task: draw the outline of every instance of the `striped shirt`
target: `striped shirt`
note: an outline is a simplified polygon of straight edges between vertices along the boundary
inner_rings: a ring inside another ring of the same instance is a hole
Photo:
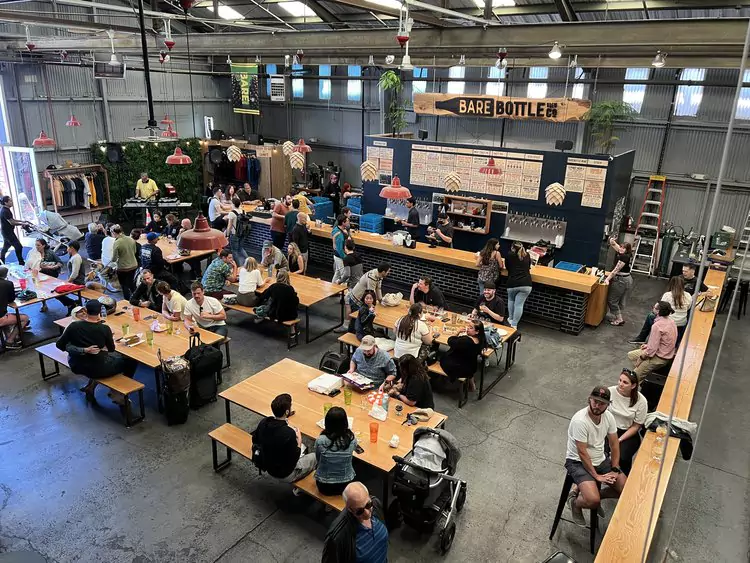
[[[357,524],[356,547],[356,563],[387,563],[388,541],[388,532],[384,524],[376,518],[371,518],[372,528],[368,528],[359,523]]]

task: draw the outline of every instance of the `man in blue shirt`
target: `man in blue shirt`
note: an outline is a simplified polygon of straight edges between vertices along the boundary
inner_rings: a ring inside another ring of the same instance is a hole
[[[388,563],[388,531],[385,525],[380,502],[376,499],[371,498],[367,489],[362,483],[354,481],[348,485],[342,494],[346,508],[333,522],[326,536],[322,558],[322,563]]]
[[[348,237],[347,234],[350,227],[349,219],[344,215],[337,216],[336,224],[332,230],[332,238],[334,266],[334,275],[331,283],[338,283],[342,281],[344,277],[344,271],[345,267],[343,261],[346,256],[344,249],[345,242]]]
[[[395,379],[396,373],[395,363],[389,354],[379,349],[376,343],[375,337],[371,335],[365,335],[357,349],[351,357],[349,373],[356,372],[372,380],[376,386],[381,386],[386,380],[391,381]]]

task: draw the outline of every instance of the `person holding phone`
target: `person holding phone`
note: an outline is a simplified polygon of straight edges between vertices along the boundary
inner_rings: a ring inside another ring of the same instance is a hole
[[[80,390],[85,393],[87,401],[96,404],[95,391],[98,384],[95,378],[103,378],[122,373],[128,377],[133,377],[137,367],[137,362],[122,355],[116,351],[112,331],[106,324],[100,323],[100,314],[103,304],[97,300],[91,300],[86,303],[85,310],[85,318],[73,322],[67,327],[56,343],[57,348],[68,353],[69,368],[75,373],[89,377],[89,382]],[[122,406],[126,398],[121,394],[112,392],[111,397],[114,402]]]

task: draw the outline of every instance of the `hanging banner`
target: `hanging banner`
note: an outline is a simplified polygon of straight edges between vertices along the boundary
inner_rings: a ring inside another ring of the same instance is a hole
[[[557,122],[581,121],[584,115],[591,107],[591,101],[562,98],[546,98],[540,99],[511,97],[458,95],[450,94],[415,94],[413,105],[415,113],[433,115],[450,115],[470,117],[499,118],[504,118],[517,120],[534,119]]]
[[[232,90],[232,101],[234,113],[260,115],[258,64],[231,63]]]

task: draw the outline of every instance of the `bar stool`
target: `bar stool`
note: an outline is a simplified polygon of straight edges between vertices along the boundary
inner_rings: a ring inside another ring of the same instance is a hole
[[[748,294],[750,289],[750,280],[740,280],[739,299],[739,305],[737,314],[738,316],[738,320],[740,320],[742,316],[746,316],[746,311],[748,298]]]
[[[571,520],[562,517],[563,510],[565,509],[567,499],[573,484],[573,479],[566,471],[566,475],[558,505],[549,538],[551,541],[561,519],[567,522],[576,523]],[[595,552],[596,532],[598,528],[598,514],[597,509],[590,509],[590,550],[593,555]],[[601,492],[601,485],[597,482],[597,489]]]

